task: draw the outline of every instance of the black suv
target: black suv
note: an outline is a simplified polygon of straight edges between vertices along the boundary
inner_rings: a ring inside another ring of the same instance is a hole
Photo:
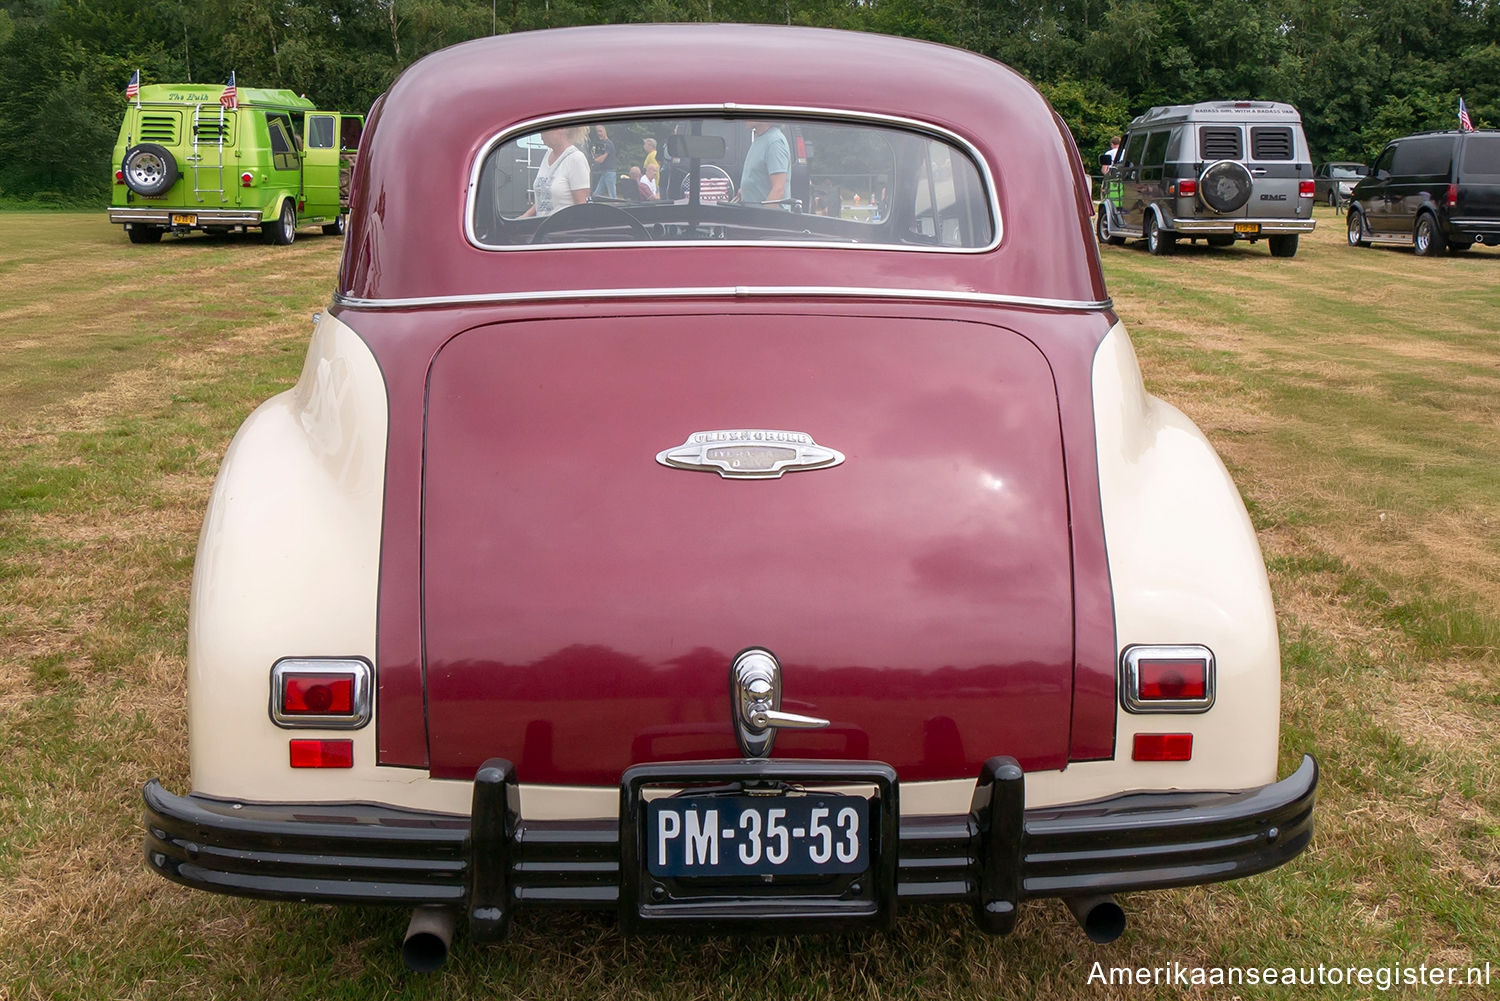
[[[1349,196],[1348,239],[1351,246],[1367,246],[1372,242],[1410,243],[1420,256],[1467,250],[1476,242],[1500,246],[1500,131],[1450,131],[1419,134],[1394,140],[1379,155],[1369,175],[1357,184]]]

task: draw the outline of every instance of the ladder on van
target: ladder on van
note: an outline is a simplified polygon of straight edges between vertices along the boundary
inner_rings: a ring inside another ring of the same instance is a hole
[[[194,108],[192,131],[192,156],[193,188],[196,199],[201,203],[205,194],[218,194],[220,204],[228,202],[224,184],[224,166],[225,110],[222,103],[217,103],[218,113],[217,121],[213,126],[217,142],[206,147],[217,150],[217,164],[204,164],[200,130],[202,104],[196,104]],[[202,182],[203,174],[209,171],[217,171],[217,188],[204,187]]]

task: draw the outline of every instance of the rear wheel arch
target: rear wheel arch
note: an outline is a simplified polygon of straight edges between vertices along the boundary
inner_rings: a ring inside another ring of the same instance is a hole
[[[1148,251],[1155,256],[1164,256],[1172,254],[1175,250],[1176,235],[1162,225],[1161,217],[1157,208],[1153,205],[1146,217],[1144,227],[1144,233]]]
[[[1420,256],[1433,256],[1446,252],[1447,240],[1443,233],[1436,212],[1425,208],[1418,212],[1413,227],[1413,245],[1416,254]]]
[[[263,222],[261,228],[265,241],[272,244],[285,246],[293,243],[295,239],[297,218],[296,206],[293,197],[289,195],[278,200],[276,216],[273,221]]]

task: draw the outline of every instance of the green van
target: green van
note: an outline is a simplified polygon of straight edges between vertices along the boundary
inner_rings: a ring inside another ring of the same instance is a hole
[[[321,223],[324,234],[342,235],[347,208],[349,184],[363,126],[362,116],[315,110],[313,102],[282,89],[238,88],[233,108],[221,104],[222,86],[194,84],[160,84],[140,87],[139,100],[128,104],[113,155],[117,168],[108,220],[123,225],[132,243],[155,243],[168,231],[182,235],[195,229],[218,233],[259,227],[268,243],[292,244],[298,225]]]

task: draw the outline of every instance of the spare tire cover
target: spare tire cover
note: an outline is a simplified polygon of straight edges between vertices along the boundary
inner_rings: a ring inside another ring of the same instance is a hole
[[[1251,196],[1252,179],[1248,170],[1243,164],[1236,161],[1224,160],[1209,165],[1200,176],[1199,183],[1200,197],[1208,207],[1219,213],[1227,213],[1237,211],[1245,205]]]

